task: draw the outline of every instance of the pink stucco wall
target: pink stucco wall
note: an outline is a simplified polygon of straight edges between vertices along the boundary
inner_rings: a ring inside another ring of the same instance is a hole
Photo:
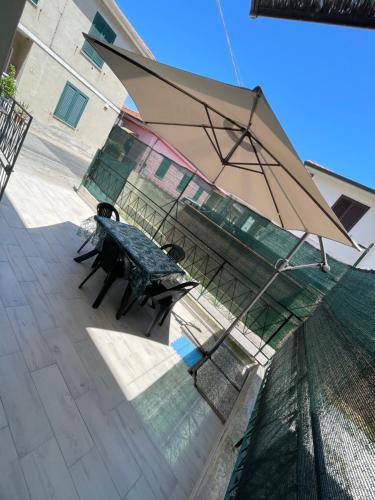
[[[134,133],[135,137],[140,141],[154,150],[150,153],[148,149],[138,161],[140,166],[136,169],[139,174],[151,180],[152,182],[175,198],[181,195],[177,188],[185,174],[192,175],[196,169],[181,155],[164,141],[151,132],[135,119],[125,117],[123,120],[123,126]],[[201,186],[204,190],[198,199],[194,201],[201,206],[209,195],[210,186],[203,177],[198,174],[189,184],[183,193],[182,197],[192,199]],[[168,158],[173,162],[170,166],[164,178],[160,180],[155,174],[160,164],[164,157]]]
[[[186,167],[188,170],[195,171],[194,166],[190,163],[181,155],[164,141],[160,139],[152,132],[143,126],[135,120],[133,120],[129,117],[123,119],[123,125],[134,133],[137,138],[142,142],[147,145],[151,147],[156,151],[182,166]]]

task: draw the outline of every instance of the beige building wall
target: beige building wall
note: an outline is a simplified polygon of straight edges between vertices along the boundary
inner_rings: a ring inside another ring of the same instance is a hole
[[[112,127],[118,113],[109,107],[89,89],[57,62],[45,54],[43,50],[34,43],[31,48],[23,69],[17,92],[17,101],[30,105],[29,112],[34,116],[32,130],[39,135],[60,143],[65,147],[72,149],[77,153],[89,156],[95,153],[104,143]],[[87,95],[89,101],[75,129],[53,116],[55,109],[67,81],[71,83]],[[123,90],[120,99],[126,95]]]
[[[17,100],[25,103],[29,106],[34,118],[33,131],[63,143],[66,147],[91,155],[103,144],[127,96],[127,92],[106,64],[100,69],[81,52],[84,39],[81,33],[89,31],[96,13],[100,13],[116,34],[115,44],[148,56],[151,54],[121,13],[113,0],[40,0],[36,6],[29,0],[27,0],[18,29],[12,59],[18,70],[18,87]],[[56,119],[53,115],[63,89],[68,81],[85,94],[89,100],[76,129]]]

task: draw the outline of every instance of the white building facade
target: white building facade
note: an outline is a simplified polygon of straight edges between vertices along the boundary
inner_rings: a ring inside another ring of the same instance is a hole
[[[318,188],[328,203],[332,208],[347,230],[350,235],[361,248],[360,252],[352,248],[329,240],[325,240],[325,246],[328,254],[340,261],[364,269],[375,269],[375,189],[367,187],[333,172],[312,161],[306,161],[305,165],[311,174]]]
[[[149,57],[154,57],[119,8],[114,0],[27,0],[24,9],[12,47],[9,63],[15,65],[17,72],[17,101],[26,104],[34,118],[33,125],[34,132],[60,142],[70,149],[91,155],[104,143],[127,96],[126,90],[110,69],[84,40],[82,33],[86,32],[102,38],[108,42]]]

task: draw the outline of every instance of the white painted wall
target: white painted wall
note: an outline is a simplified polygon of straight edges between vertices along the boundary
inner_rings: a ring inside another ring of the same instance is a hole
[[[33,130],[61,142],[65,147],[76,149],[91,155],[103,144],[127,96],[126,90],[106,64],[99,70],[81,51],[84,40],[82,33],[89,31],[96,12],[100,13],[116,33],[115,44],[133,51],[145,54],[146,50],[135,40],[134,34],[116,12],[114,0],[39,0],[37,6],[27,0],[18,29],[24,36],[28,36],[33,42],[19,78],[17,100],[22,101],[29,105],[34,117]],[[68,80],[89,97],[89,101],[80,120],[78,127],[74,129],[54,118],[53,114],[62,91]],[[108,8],[106,4],[111,5],[113,9]]]
[[[366,247],[375,241],[375,194],[369,192],[365,190],[330,175],[307,165],[308,170],[313,174],[313,179],[322,194],[331,207],[341,195],[345,195],[370,207],[368,211],[360,220],[349,232],[350,236],[358,243]],[[357,260],[361,253],[347,246],[328,240],[324,240],[326,249],[328,254],[341,261],[351,265]],[[373,248],[358,265],[359,268],[368,269],[375,269],[375,249]]]

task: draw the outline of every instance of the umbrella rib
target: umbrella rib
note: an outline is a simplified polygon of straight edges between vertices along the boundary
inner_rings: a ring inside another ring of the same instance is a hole
[[[279,208],[277,204],[271,188],[266,174],[262,164],[261,163],[260,159],[253,142],[250,132],[248,132],[248,137],[250,141],[257,159],[260,167],[262,171],[269,191],[274,205],[276,209],[279,219],[281,223],[282,227],[285,227]]]
[[[233,163],[228,163],[227,166],[228,166],[242,170],[249,172],[257,173],[263,175],[265,174],[263,172],[239,166]]]
[[[327,211],[309,192],[293,175],[280,161],[279,166],[288,174],[307,195],[322,211],[328,218],[345,237],[350,241],[352,240],[350,238],[344,229],[340,227],[340,226],[332,217]],[[254,137],[253,138],[276,162],[277,159],[259,140]]]
[[[140,68],[175,89],[191,98],[202,105],[207,109],[209,109],[236,126],[241,130],[245,130],[247,127],[242,126],[232,119],[222,113],[207,103],[206,103],[189,92],[156,73],[156,72],[139,63],[122,53],[116,50],[114,46],[102,42],[102,41],[95,38],[95,43],[123,58],[135,66]],[[254,92],[250,89],[245,89],[250,92]],[[89,38],[86,34],[85,37]]]
[[[201,124],[190,124],[182,123],[164,122],[144,121],[145,124],[152,125],[159,125],[174,126],[202,128],[207,128],[207,125]],[[211,128],[213,128],[217,130],[236,131],[240,131],[243,129],[238,128],[234,128],[218,126],[215,126]]]
[[[220,157],[220,152],[218,151],[214,142],[210,136],[206,128],[207,127],[203,127],[203,129],[207,136],[215,151],[218,156]]]
[[[285,197],[288,201],[292,209],[301,223],[305,232],[307,232],[307,229],[305,225],[298,212],[291,201],[290,200],[287,194],[282,186],[278,180],[276,175],[275,175],[271,169],[270,168],[270,173],[275,181],[276,182],[283,193]]]
[[[218,141],[212,121],[211,117],[209,113],[207,105],[204,105],[207,116],[210,123],[210,126],[216,143],[217,149],[217,150],[219,153],[218,155],[221,162],[223,163],[223,158],[219,142]]]
[[[229,163],[228,161],[228,165],[244,165],[253,166],[257,166],[260,164],[257,162],[237,162]],[[278,163],[264,163],[261,165],[265,166],[269,166],[267,167],[274,166],[280,166],[280,164]]]

